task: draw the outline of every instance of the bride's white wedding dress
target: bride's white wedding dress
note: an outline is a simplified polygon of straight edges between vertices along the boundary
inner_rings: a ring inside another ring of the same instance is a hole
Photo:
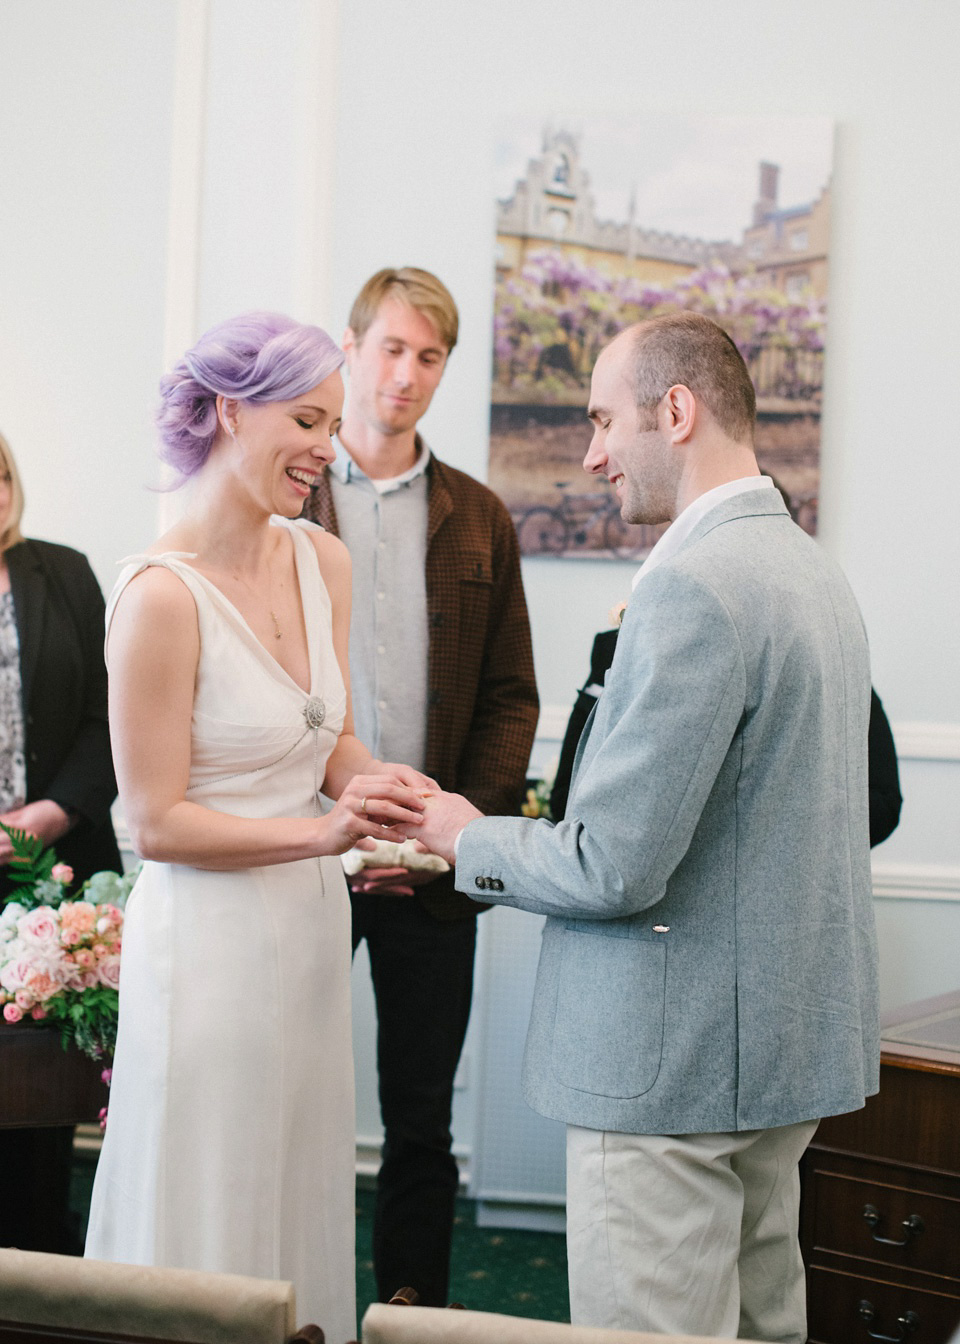
[[[355,1338],[354,1103],[349,984],[351,956],[349,904],[339,858],[328,857],[237,871],[212,871],[147,861],[127,906],[122,955],[119,1031],[105,1140],[96,1175],[86,1249],[87,1257],[147,1265],[178,1266],[294,1281],[299,1322],[319,1323],[331,1344]],[[309,695],[276,663],[229,600],[179,553],[137,558],[125,568],[110,599],[107,622],[125,585],[147,565],[163,565],[184,581],[196,601],[201,647],[193,714],[189,801],[245,817],[314,816],[317,785],[344,721],[346,697],[332,642],[330,604],[306,525],[275,519],[292,534],[310,653]]]

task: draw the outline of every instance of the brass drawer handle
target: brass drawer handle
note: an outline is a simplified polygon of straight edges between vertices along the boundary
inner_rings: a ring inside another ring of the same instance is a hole
[[[901,1240],[879,1236],[875,1229],[872,1234],[872,1238],[876,1243],[893,1247],[905,1247],[913,1237],[923,1233],[924,1225],[922,1218],[916,1214],[912,1214],[902,1221],[901,1226],[904,1230],[905,1234]],[[865,1204],[862,1217],[873,1230],[881,1223],[883,1215],[871,1204]]]
[[[897,1317],[896,1324],[899,1332],[895,1335],[889,1335],[873,1331],[868,1328],[867,1333],[871,1339],[887,1344],[903,1344],[916,1329],[920,1322],[920,1317],[916,1312],[909,1310]],[[859,1304],[859,1315],[861,1319],[868,1327],[875,1320],[876,1312],[869,1300],[863,1299]]]

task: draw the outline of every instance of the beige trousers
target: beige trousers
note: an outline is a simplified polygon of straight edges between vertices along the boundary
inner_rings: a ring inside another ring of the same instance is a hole
[[[813,1121],[768,1130],[675,1136],[634,1135],[567,1127],[567,1226],[571,1319],[574,1324],[629,1330],[803,1344],[806,1339],[805,1282],[798,1240],[799,1183],[798,1162],[818,1124]]]

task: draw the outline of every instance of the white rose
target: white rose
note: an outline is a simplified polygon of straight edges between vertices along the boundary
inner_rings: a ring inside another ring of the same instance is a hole
[[[20,918],[17,923],[18,934],[26,945],[42,948],[51,947],[59,948],[60,925],[58,916],[53,910],[41,906],[32,910]]]
[[[0,987],[12,994],[24,987],[35,968],[32,961],[25,953],[21,952],[18,956],[7,961],[0,968]]]

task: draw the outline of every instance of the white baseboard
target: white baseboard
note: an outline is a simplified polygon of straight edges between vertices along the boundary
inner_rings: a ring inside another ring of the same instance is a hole
[[[903,721],[891,725],[900,761],[929,760],[960,761],[960,723],[916,721]],[[571,705],[549,704],[541,707],[536,739],[543,743],[561,743],[564,737]]]
[[[514,1229],[565,1234],[566,1228],[566,1208],[561,1196],[561,1202],[557,1205],[535,1201],[529,1202],[478,1199],[476,1203],[476,1222],[478,1227]]]
[[[917,722],[900,722],[893,725],[893,731],[898,757],[902,760],[931,760],[960,761],[960,724],[952,723]]]
[[[960,901],[960,865],[931,865],[878,862],[873,865],[873,894],[876,899],[904,899],[930,901]]]

